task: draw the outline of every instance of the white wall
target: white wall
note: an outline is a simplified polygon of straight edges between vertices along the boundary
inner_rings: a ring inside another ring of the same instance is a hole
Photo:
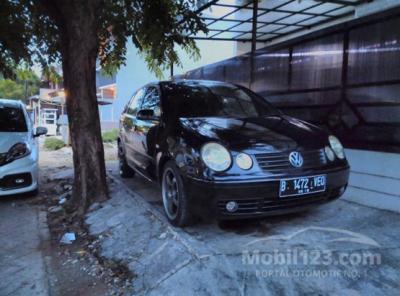
[[[349,186],[344,196],[345,199],[377,208],[400,212],[400,154],[370,151],[347,149],[346,154],[351,167]]]
[[[188,71],[210,64],[218,62],[236,56],[236,42],[226,41],[216,41],[198,40],[196,43],[200,51],[201,58],[197,61],[195,61],[188,56],[183,50],[179,50],[179,55],[181,59],[182,63],[182,68],[174,68],[174,74],[183,74]]]

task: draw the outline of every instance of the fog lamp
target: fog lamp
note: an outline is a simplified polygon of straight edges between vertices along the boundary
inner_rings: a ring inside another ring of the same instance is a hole
[[[234,201],[230,201],[226,203],[226,208],[228,212],[235,212],[238,208],[238,204]]]
[[[236,157],[236,162],[239,167],[244,170],[247,170],[251,168],[253,164],[252,159],[248,154],[243,153],[239,153]]]

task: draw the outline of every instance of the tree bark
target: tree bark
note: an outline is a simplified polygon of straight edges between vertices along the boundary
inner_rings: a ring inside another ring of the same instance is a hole
[[[103,144],[101,134],[98,105],[96,93],[96,61],[98,54],[98,42],[97,27],[98,19],[97,12],[101,1],[94,0],[84,1],[61,1],[47,1],[55,5],[53,12],[56,16],[60,34],[63,75],[67,109],[73,154],[74,174],[73,196],[69,204],[82,217],[91,203],[105,201],[108,194],[106,179]]]

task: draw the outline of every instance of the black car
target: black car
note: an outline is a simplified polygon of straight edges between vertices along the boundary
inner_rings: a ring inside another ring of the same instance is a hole
[[[152,83],[137,91],[127,105],[121,117],[118,144],[120,164],[120,174],[124,177],[130,177],[136,172],[151,180],[161,184],[163,202],[166,215],[173,225],[182,226],[188,225],[196,215],[211,214],[219,219],[260,217],[297,211],[336,199],[344,193],[348,182],[349,168],[342,145],[336,137],[311,124],[285,115],[271,105],[263,98],[244,87],[227,83],[210,81],[183,80]]]

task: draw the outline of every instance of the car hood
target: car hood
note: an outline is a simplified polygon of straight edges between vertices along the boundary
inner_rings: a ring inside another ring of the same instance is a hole
[[[323,147],[327,142],[327,134],[321,129],[313,125],[291,117],[283,115],[277,116],[269,116],[243,119],[237,118],[204,117],[200,118],[181,118],[180,121],[184,128],[204,137],[208,140],[221,142],[229,148],[238,150],[253,149],[258,149],[274,151],[282,151],[302,148],[307,149],[315,149]]]
[[[0,153],[3,153],[8,152],[11,147],[17,143],[24,142],[28,142],[29,140],[28,132],[0,132]]]

